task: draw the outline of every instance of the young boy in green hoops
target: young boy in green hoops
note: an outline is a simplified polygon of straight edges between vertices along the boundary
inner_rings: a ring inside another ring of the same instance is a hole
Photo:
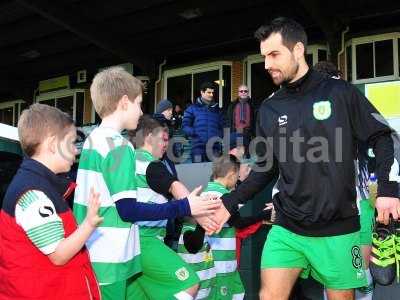
[[[196,190],[180,201],[156,204],[151,204],[140,202],[136,168],[136,151],[131,143],[120,133],[124,130],[133,130],[137,128],[139,118],[143,115],[141,108],[142,98],[142,83],[120,67],[112,67],[103,70],[94,76],[90,89],[91,97],[96,111],[102,120],[101,124],[91,132],[85,141],[82,149],[77,176],[77,187],[74,200],[74,211],[78,224],[82,223],[87,213],[90,187],[94,186],[101,193],[99,215],[105,219],[94,231],[86,243],[90,255],[90,259],[100,286],[101,295],[103,300],[114,300],[137,299],[128,297],[134,287],[133,283],[143,272],[141,253],[140,236],[137,221],[154,221],[171,218],[187,216],[201,216],[208,215],[214,211],[217,201],[198,196]],[[185,293],[174,296],[180,300],[192,299],[192,295]],[[185,272],[176,272],[180,278],[185,278]],[[171,297],[157,297],[156,299],[174,299]]]
[[[168,247],[164,242],[166,231],[167,218],[159,218],[155,216],[152,220],[138,221],[141,249],[141,255],[142,275],[137,278],[129,288],[128,299],[143,300],[148,299],[152,300],[165,299],[192,300],[196,295],[199,281],[198,276],[186,262],[175,252]],[[157,120],[145,116],[140,119],[134,141],[137,147],[136,158],[137,202],[152,205],[161,205],[166,203],[179,202],[183,200],[167,200],[172,198],[179,199],[187,197],[191,198],[193,193],[199,192],[200,188],[195,189],[191,194],[181,182],[167,170],[166,166],[160,161],[166,151],[168,143],[168,129],[162,126]]]
[[[243,228],[265,219],[269,219],[272,211],[264,210],[258,216],[242,218],[239,214],[233,215],[230,219],[224,226],[220,233],[207,236],[202,228],[198,224],[195,230],[189,228],[185,228],[182,234],[178,251],[185,260],[193,265],[197,272],[201,281],[198,295],[196,299],[243,299],[245,292],[237,267],[236,252],[236,228]],[[214,161],[213,165],[212,176],[213,180],[209,183],[202,194],[219,197],[227,193],[235,187],[239,177],[240,163],[234,155],[224,155]],[[212,273],[215,272],[215,279]]]
[[[196,273],[200,280],[198,294],[197,292],[196,300],[209,299],[213,295],[216,284],[216,271],[212,252],[209,241],[207,237],[204,238],[204,233],[199,225],[197,228],[195,223],[187,219],[182,228],[177,251],[184,261],[187,262]],[[197,235],[203,236],[203,240],[199,239],[197,244],[190,243],[190,240]],[[200,249],[194,252],[193,248]]]

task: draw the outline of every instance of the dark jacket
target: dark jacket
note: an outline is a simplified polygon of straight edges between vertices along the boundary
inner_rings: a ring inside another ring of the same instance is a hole
[[[232,131],[236,131],[235,124],[235,119],[234,114],[236,106],[239,102],[238,98],[236,99],[230,103],[226,111],[226,115],[225,119],[226,123],[225,122],[225,127],[229,127]],[[256,121],[255,123],[256,115],[256,109],[251,99],[249,97],[248,102],[250,106],[250,121],[251,127],[249,128],[248,129],[252,137],[255,133],[255,127]]]
[[[205,104],[199,97],[194,104],[190,106],[185,110],[182,125],[183,130],[187,136],[192,140],[192,154],[202,154],[206,153],[205,147],[209,139],[213,137],[222,137],[224,121],[223,115],[217,103],[212,103],[209,105]]]
[[[273,201],[277,214],[276,223],[298,234],[309,236],[329,236],[346,234],[358,231],[360,227],[358,211],[356,203],[355,174],[355,164],[358,141],[366,142],[373,149],[376,156],[378,180],[378,196],[398,197],[399,186],[389,175],[394,165],[394,158],[399,159],[399,139],[377,111],[358,89],[345,81],[331,78],[311,70],[307,74],[294,83],[286,85],[262,103],[258,114],[257,135],[271,140],[270,147],[259,147],[261,156],[266,152],[272,154],[259,160],[258,167],[265,167],[267,163],[271,163],[272,167],[257,171],[253,170],[245,181],[232,194],[223,196],[223,203],[230,211],[234,211],[233,206],[246,201],[262,190],[274,177],[279,176],[273,191]],[[305,139],[301,142],[293,142],[295,135]],[[323,147],[330,150],[322,151]]]

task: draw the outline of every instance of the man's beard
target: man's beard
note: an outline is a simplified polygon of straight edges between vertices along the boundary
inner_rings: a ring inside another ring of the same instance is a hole
[[[288,75],[284,76],[283,72],[281,71],[280,71],[283,76],[283,79],[281,80],[274,80],[272,76],[271,77],[274,83],[274,84],[279,86],[282,85],[286,85],[290,83],[296,76],[299,68],[299,64],[298,63],[294,61],[293,63],[294,67]]]
[[[299,64],[297,63],[296,63],[295,67],[292,72],[288,75],[284,79],[281,83],[281,85],[286,85],[290,83],[296,76],[299,68]]]

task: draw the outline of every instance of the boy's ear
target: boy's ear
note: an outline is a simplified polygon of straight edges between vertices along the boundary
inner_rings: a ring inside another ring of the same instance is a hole
[[[53,154],[55,154],[57,150],[57,139],[55,135],[46,137],[43,142],[43,146],[49,151]]]
[[[122,110],[124,111],[127,110],[128,106],[129,99],[127,95],[123,95],[119,101],[118,103],[118,107]]]
[[[236,172],[232,170],[229,170],[227,173],[227,177],[231,179],[232,178],[234,177]]]
[[[152,133],[150,133],[150,134],[144,137],[144,144],[148,144],[152,145]]]

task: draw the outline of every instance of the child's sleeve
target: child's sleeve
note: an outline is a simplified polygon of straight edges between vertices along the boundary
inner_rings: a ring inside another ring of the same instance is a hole
[[[165,165],[160,161],[152,161],[148,166],[146,172],[146,179],[149,186],[152,190],[162,195],[167,198],[171,198],[170,190],[173,183],[179,179],[170,173],[167,169]]]
[[[15,213],[16,223],[22,227],[29,239],[43,254],[47,255],[53,253],[56,249],[58,245],[64,238],[64,230],[62,220],[57,214],[53,203],[42,191],[36,190],[29,190],[22,195],[17,203]]]
[[[184,245],[188,252],[194,254],[200,251],[204,243],[205,231],[200,225],[197,225],[195,230],[194,231],[190,230],[188,230],[184,233],[183,237]]]

